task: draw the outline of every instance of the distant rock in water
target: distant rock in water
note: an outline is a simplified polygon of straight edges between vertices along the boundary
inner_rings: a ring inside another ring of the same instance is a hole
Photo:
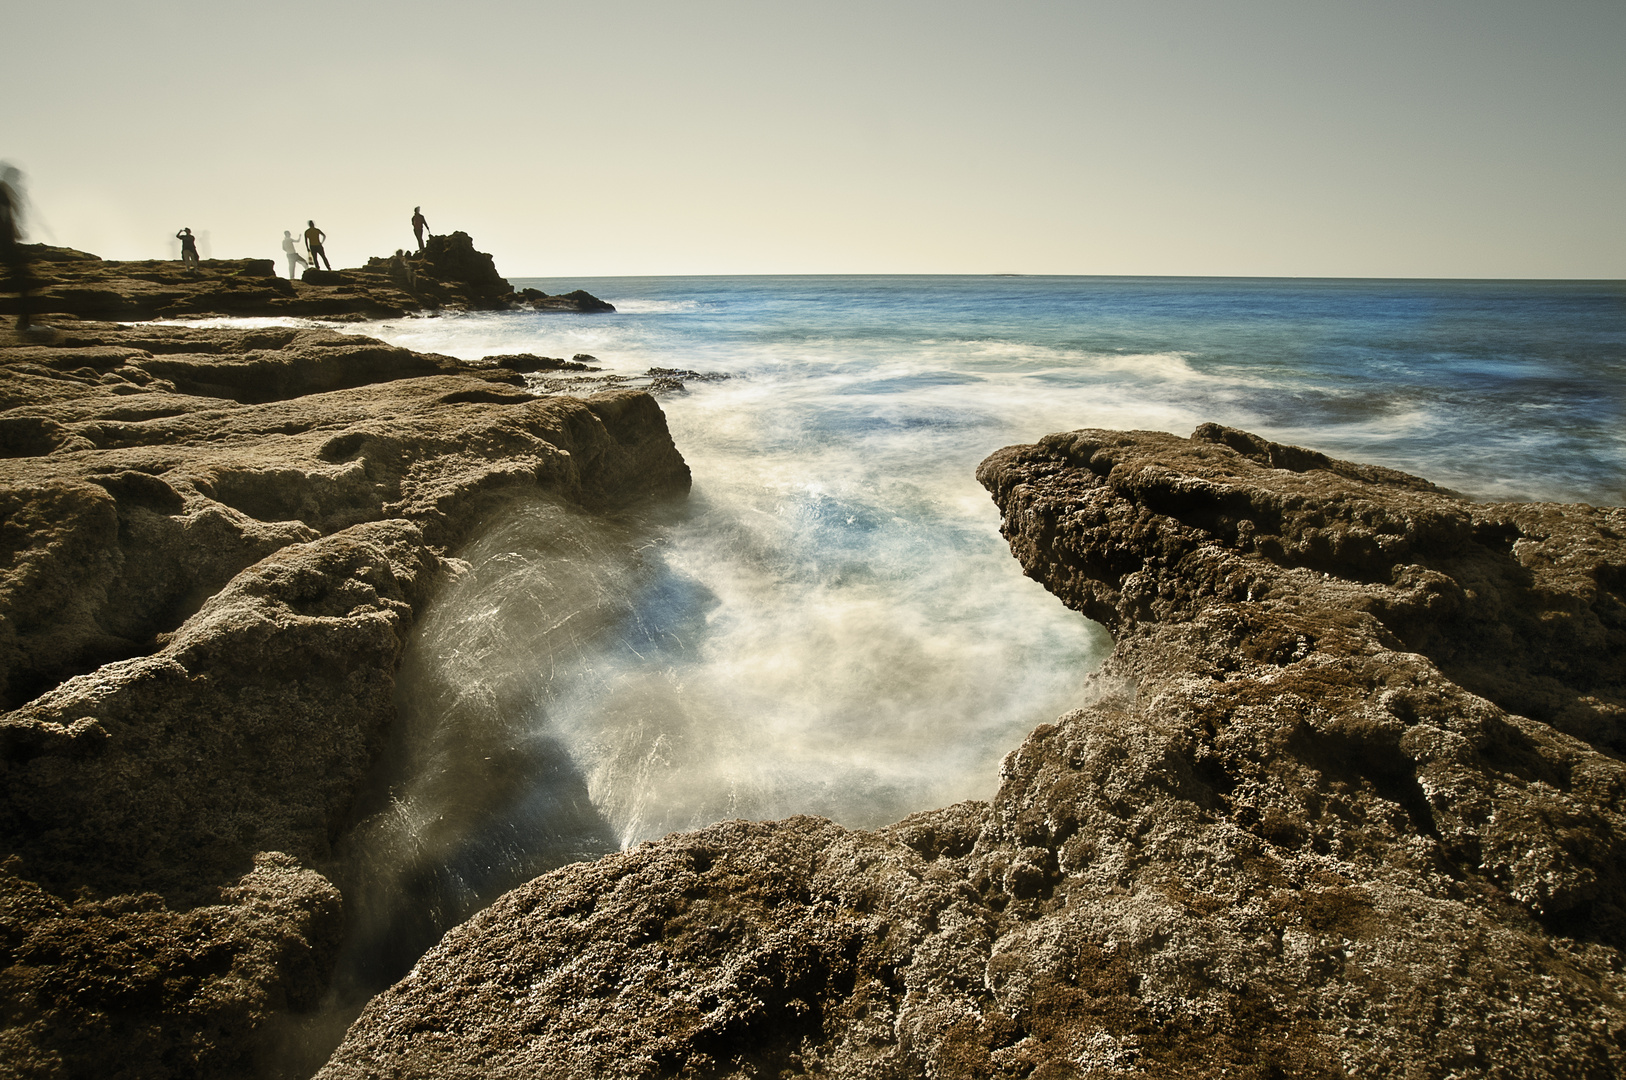
[[[615,312],[614,306],[580,289],[565,294],[549,295],[533,288],[526,288],[518,293],[522,303],[537,310],[573,310],[585,312]]]
[[[524,373],[544,371],[594,371],[598,370],[581,361],[579,353],[577,360],[567,360],[530,354],[489,355],[480,362],[488,363],[507,370]]]
[[[1556,504],[1475,504],[1417,478],[1206,424],[1190,440],[1157,432],[1074,431],[994,453],[977,473],[1004,513],[1003,531],[1028,574],[1113,632],[1117,647],[1096,677],[1094,702],[1039,728],[1006,759],[993,804],[963,803],[865,833],[807,817],[771,823],[727,822],[540,876],[450,933],[398,984],[372,1001],[325,1069],[324,1080],[417,1076],[844,1076],[1067,1077],[1626,1076],[1626,739],[1626,510]]]

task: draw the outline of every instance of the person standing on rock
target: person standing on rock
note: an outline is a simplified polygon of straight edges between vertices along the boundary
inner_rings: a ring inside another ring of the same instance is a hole
[[[415,207],[413,216],[411,220],[411,224],[420,254],[424,251],[425,247],[424,237],[428,227],[426,219],[421,212],[421,207]]]
[[[295,264],[302,266],[308,266],[308,262],[297,250],[297,243],[291,235],[291,231],[285,229],[282,244],[282,249],[285,253],[288,263],[288,276],[291,281],[295,276]]]
[[[196,245],[196,239],[190,228],[186,227],[175,235],[181,242],[181,249],[180,258],[183,264],[191,264],[194,268],[200,263],[199,255]]]
[[[328,270],[332,270],[331,263],[325,253],[324,245],[325,233],[316,226],[313,220],[308,220],[308,227],[303,234],[309,255],[309,266],[314,269],[320,268],[319,263],[325,263]]]
[[[4,271],[4,289],[19,294],[19,303],[15,326],[18,332],[28,331],[30,325],[30,292],[32,281],[27,258],[22,243],[23,194],[20,169],[0,162],[0,266]]]

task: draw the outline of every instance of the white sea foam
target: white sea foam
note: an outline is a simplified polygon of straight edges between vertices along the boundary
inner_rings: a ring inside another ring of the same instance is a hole
[[[624,299],[616,303],[617,311],[622,314],[663,314],[686,313],[702,310],[703,306],[700,302],[692,300],[666,300],[642,298],[643,299]]]
[[[151,321],[142,325],[211,329],[257,329],[286,327],[291,328],[303,328],[323,325],[317,320],[292,317],[215,317],[194,319],[178,318]]]

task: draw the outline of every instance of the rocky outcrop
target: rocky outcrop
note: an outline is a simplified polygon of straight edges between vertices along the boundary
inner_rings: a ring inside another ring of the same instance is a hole
[[[1206,425],[1190,440],[1159,433],[1079,431],[995,453],[978,472],[1004,512],[1004,530],[1026,571],[1114,633],[1116,650],[1094,680],[1095,702],[1037,729],[1005,762],[996,799],[917,815],[888,829],[857,833],[818,819],[723,824],[538,877],[453,932],[365,1011],[321,1075],[326,1078],[567,1076],[1316,1077],[1610,1077],[1626,1071],[1625,769],[1619,756],[1626,645],[1626,511],[1582,506],[1475,504],[1413,477]]]
[[[517,295],[520,305],[537,310],[565,310],[585,312],[615,312],[614,306],[581,289],[574,290],[567,293],[550,295],[533,288],[526,288],[518,291]]]
[[[335,320],[394,318],[426,311],[521,309],[612,313],[615,307],[581,290],[553,297],[530,288],[518,293],[497,273],[491,255],[476,250],[468,234],[456,232],[430,238],[423,255],[370,259],[364,267],[336,271],[308,270],[298,282],[279,277],[271,259],[211,259],[192,266],[169,260],[113,261],[70,249],[25,244],[34,286],[30,298],[0,295],[0,314],[17,314],[25,302],[38,319],[63,314],[85,319],[137,320],[214,315],[311,317]]]
[[[474,310],[526,309],[594,313],[615,312],[614,306],[580,289],[554,296],[533,288],[517,291],[497,272],[492,255],[476,250],[469,235],[460,231],[429,237],[422,252],[370,259],[362,271],[346,271],[347,281],[369,278],[377,285],[390,284],[413,295],[420,307],[459,307]],[[307,281],[315,271],[307,271],[304,276]]]
[[[396,663],[416,614],[453,566],[444,555],[512,499],[539,495],[594,509],[687,490],[688,472],[651,397],[627,391],[579,398],[540,398],[522,389],[523,376],[317,329],[193,330],[68,322],[45,342],[0,349],[0,680],[6,711],[0,718],[0,1063],[3,1076],[242,1076],[261,1072],[280,1017],[312,1009],[325,990],[345,923],[333,862],[356,799],[392,728]]]

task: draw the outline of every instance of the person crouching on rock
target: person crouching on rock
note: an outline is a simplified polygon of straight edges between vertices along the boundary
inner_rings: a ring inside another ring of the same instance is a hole
[[[308,227],[303,234],[309,255],[309,264],[312,269],[319,269],[321,263],[325,263],[328,270],[332,270],[331,263],[324,251],[325,232],[316,227],[313,220],[308,220]]]
[[[291,231],[285,229],[282,244],[282,249],[285,253],[288,263],[288,276],[290,280],[296,277],[295,268],[296,263],[300,266],[308,266],[307,260],[297,252],[297,243],[291,235]]]
[[[416,240],[419,254],[423,253],[425,246],[424,235],[427,229],[427,220],[421,213],[421,207],[415,207],[413,216],[411,220],[411,224]]]
[[[200,263],[199,255],[196,245],[196,239],[189,228],[184,228],[175,235],[181,242],[180,260],[185,264],[191,264],[194,268]]]

